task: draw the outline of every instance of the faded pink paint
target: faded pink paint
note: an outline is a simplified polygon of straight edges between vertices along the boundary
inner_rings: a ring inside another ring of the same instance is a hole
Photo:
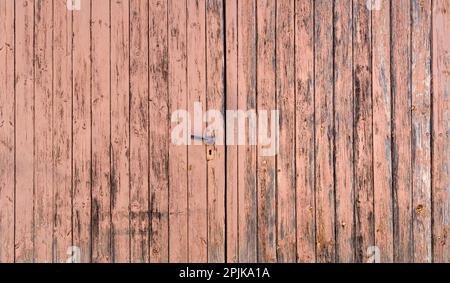
[[[382,262],[449,262],[448,231],[450,214],[448,210],[449,120],[449,1],[413,0],[392,1],[392,7],[382,4],[381,10],[368,10],[364,0],[343,1],[263,0],[183,0],[81,0],[81,10],[68,11],[65,0],[0,0],[0,262],[66,262],[69,245],[79,247],[82,262],[349,262],[369,260],[368,247],[379,246]],[[171,143],[171,113],[179,108],[193,113],[194,102],[202,102],[203,109],[280,110],[280,153],[275,157],[260,156],[262,146],[201,145],[179,146]]]

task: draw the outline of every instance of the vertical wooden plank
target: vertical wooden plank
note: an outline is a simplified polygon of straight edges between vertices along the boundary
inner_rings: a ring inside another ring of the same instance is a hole
[[[276,36],[276,8],[275,1],[267,0],[257,1],[257,98],[257,104],[258,120],[262,119],[261,112],[264,111],[268,113],[266,117],[273,120],[269,113],[276,108]],[[276,166],[275,156],[262,156],[261,152],[264,147],[259,144],[260,140],[260,130],[258,126],[257,186],[258,184],[258,262],[274,262],[277,260],[276,239]]]
[[[72,180],[73,184],[73,245],[80,248],[81,262],[91,262],[91,256],[91,191],[92,187],[91,180],[91,73],[91,35],[90,31],[91,13],[91,0],[81,0],[81,10],[73,12],[73,35],[72,39],[73,57],[72,61],[73,67],[73,121],[72,125],[73,145],[73,162],[72,166],[73,174]]]
[[[169,133],[170,119],[169,115],[168,70],[168,34],[167,25],[168,21],[167,0],[152,0],[149,4],[149,45],[150,54],[149,71],[149,84],[150,106],[149,115],[150,147],[149,151],[150,159],[150,210],[151,214],[150,255],[150,262],[167,262],[169,258],[168,251],[168,225],[169,213],[168,209],[169,171],[168,172],[170,134]]]
[[[110,102],[110,1],[106,0],[96,0],[92,2],[92,21],[91,25],[92,47],[91,51],[92,69],[91,84],[92,82],[92,95],[91,99],[92,115],[92,209],[92,232],[92,262],[111,262],[111,253],[110,246],[111,242],[110,211]]]
[[[195,115],[202,115],[206,110],[206,51],[206,0],[201,1],[187,1],[187,79],[188,107],[192,125],[192,134],[196,136],[202,136],[204,132],[203,123],[197,124],[195,119]],[[197,139],[191,139],[192,145],[188,147],[188,208],[189,262],[207,262],[208,221],[207,174],[207,168],[206,149],[201,140]]]
[[[392,36],[391,40],[392,52],[392,74],[393,132],[393,180],[394,214],[394,261],[399,262],[410,262],[413,260],[412,249],[413,238],[412,231],[412,216],[411,165],[411,116],[410,75],[410,1],[401,0],[399,1],[392,1]]]
[[[239,259],[239,239],[238,220],[239,214],[238,179],[240,174],[238,164],[238,153],[237,138],[238,130],[237,127],[232,129],[233,133],[227,132],[228,137],[232,135],[233,139],[226,141],[226,208],[226,231],[227,255],[226,262],[236,263]],[[226,110],[238,110],[238,37],[238,0],[225,1],[225,24],[226,66]]]
[[[149,110],[148,67],[148,10],[148,1],[131,0],[130,5],[130,83],[130,90],[131,96],[130,107],[131,111],[130,115],[131,131],[130,159],[131,173],[130,179],[131,183],[130,192],[130,206],[131,262],[148,262],[149,256],[148,208],[149,184],[148,126]]]
[[[354,244],[354,183],[353,128],[353,62],[352,53],[353,25],[352,2],[344,0],[335,1],[334,8],[334,77],[335,111],[334,119],[335,127],[335,168],[336,216],[336,262],[354,262],[355,259],[354,254],[355,249]]]
[[[433,138],[432,159],[433,168],[432,174],[433,184],[432,188],[433,204],[433,262],[450,262],[449,236],[450,220],[450,96],[449,92],[450,86],[450,80],[449,76],[450,68],[450,39],[448,35],[450,34],[450,14],[449,10],[450,4],[450,0],[442,0],[440,1],[433,1],[432,22],[433,31],[432,32],[432,51],[433,97],[432,101],[433,109],[432,117],[433,121]]]
[[[315,77],[314,81],[315,91],[315,156],[316,162],[315,166],[316,190],[316,254],[318,262],[335,262],[335,232],[334,226],[335,221],[334,177],[334,167],[333,160],[334,152],[333,145],[334,141],[333,134],[334,130],[333,115],[333,34],[332,32],[333,26],[333,5],[328,1],[325,0],[315,1],[314,45],[315,49]]]
[[[315,121],[314,108],[314,4],[313,0],[306,1],[302,0],[296,0],[295,5],[296,12],[295,27],[295,43],[296,103],[296,187],[297,249],[297,258],[298,262],[316,262],[315,249],[315,152],[314,148],[315,134],[314,125]]]
[[[431,262],[432,259],[431,226],[431,122],[430,118],[431,112],[431,0],[426,1],[413,0],[411,3],[412,20],[411,25],[411,40],[412,44],[411,49],[411,58],[412,66],[411,77],[412,131],[412,187],[413,201],[412,208],[414,209],[413,218],[413,234],[414,244],[413,248],[414,262]]]
[[[59,263],[67,261],[67,250],[72,244],[72,12],[67,9],[67,3],[64,1],[53,1],[53,8],[53,91],[53,186],[54,208],[53,261]]]
[[[53,50],[53,20],[52,1],[48,1],[34,0],[35,9],[34,38],[34,72],[35,76],[34,85],[35,100],[34,145],[35,159],[40,161],[35,163],[34,172],[34,194],[39,197],[34,198],[34,227],[35,231],[34,240],[34,252],[35,262],[44,263],[52,262],[53,207],[52,166],[52,139],[53,135],[52,130],[53,92],[53,60],[52,56]]]
[[[129,136],[130,118],[130,96],[129,87],[130,83],[129,72],[129,62],[130,58],[129,49],[129,36],[130,23],[129,14],[130,4],[128,0],[122,1],[111,1],[111,115],[111,204],[112,226],[111,246],[112,262],[130,262],[130,233],[129,220],[130,166],[129,159],[130,141]]]
[[[207,166],[208,206],[208,262],[225,262],[225,205],[224,201],[225,195],[225,152],[224,141],[220,141],[216,138],[216,143],[207,147],[208,162]],[[206,95],[207,103],[207,109],[218,111],[225,115],[225,94],[224,89],[225,85],[224,54],[224,41],[223,0],[207,0],[206,5],[206,61],[207,67],[206,80],[207,91]],[[212,122],[207,114],[207,126]],[[217,136],[213,133],[212,136]]]
[[[369,247],[374,246],[374,215],[373,204],[374,200],[373,179],[373,156],[372,125],[373,121],[372,110],[371,61],[371,12],[368,8],[365,1],[361,0],[353,1],[354,22],[353,49],[354,59],[353,67],[354,77],[354,131],[355,184],[355,242],[356,256],[355,260],[358,262],[366,262],[368,254],[367,252]]]
[[[187,147],[184,145],[175,145],[172,140],[169,149],[169,179],[169,262],[187,262],[188,258],[188,246],[187,191]],[[173,114],[176,110],[187,110],[187,75],[186,70],[187,66],[186,53],[186,24],[187,20],[186,9],[187,1],[172,0],[168,0],[168,32],[169,36],[168,40],[169,58],[168,66],[169,74],[169,111]],[[171,132],[176,125],[172,122]],[[180,121],[183,123],[188,123],[188,121]],[[185,139],[191,138],[186,136]]]
[[[59,263],[67,261],[67,248],[72,245],[72,12],[67,9],[67,3],[64,1],[53,1],[53,14],[54,18],[53,29],[53,125],[53,183],[54,205],[54,226],[53,261]]]
[[[373,108],[373,141],[374,203],[375,229],[375,245],[380,249],[380,258],[381,262],[393,262],[393,230],[392,176],[391,113],[391,97],[390,46],[390,5],[389,1],[383,1],[380,10],[372,10],[372,74]]]
[[[246,144],[238,147],[238,167],[240,172],[242,172],[242,178],[238,178],[238,229],[239,233],[238,238],[239,251],[238,258],[239,262],[257,262],[257,235],[258,231],[257,222],[257,200],[256,149],[255,145],[250,145],[248,137],[252,134],[256,135],[256,129],[252,129],[249,124],[248,131],[244,127],[244,133],[238,132],[246,137]],[[247,112],[248,121],[250,121],[252,110],[254,114],[256,110],[256,20],[256,0],[249,0],[247,1],[238,1],[238,31],[237,40],[239,45],[238,48],[238,108]]]
[[[9,263],[14,262],[14,187],[14,158],[15,154],[14,129],[15,125],[14,106],[15,96],[14,89],[14,54],[15,48],[14,41],[14,2],[9,0],[2,0],[0,3],[0,90],[0,208],[0,262],[5,263]]]
[[[15,87],[16,155],[15,164],[16,178],[15,219],[17,219],[15,226],[15,262],[34,262],[34,207],[33,203],[34,191],[34,57],[34,1],[20,0],[15,2]]]
[[[279,141],[280,151],[277,157],[277,217],[276,221],[277,233],[277,262],[296,262],[296,187],[295,166],[296,162],[295,157],[295,60],[295,49],[294,32],[295,8],[293,0],[283,1],[276,1],[277,6],[276,9],[276,44],[277,48],[276,55],[276,94],[277,108],[283,116],[280,125],[280,134]]]

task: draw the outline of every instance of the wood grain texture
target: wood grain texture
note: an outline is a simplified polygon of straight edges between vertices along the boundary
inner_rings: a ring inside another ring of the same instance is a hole
[[[276,78],[276,95],[277,107],[283,115],[280,125],[279,144],[279,154],[277,157],[277,220],[277,262],[296,262],[296,189],[295,166],[296,164],[295,155],[295,60],[291,59],[295,57],[294,24],[295,12],[294,5],[294,1],[277,1],[276,28],[277,32],[276,73],[278,74]]]
[[[333,23],[333,7],[325,0],[315,1],[314,8],[314,48],[315,52],[314,57],[314,78],[315,100],[314,106],[315,112],[315,190],[316,216],[316,262],[335,262],[335,230],[334,223],[335,217],[334,148],[334,134],[333,73],[333,35],[332,31]]]
[[[373,143],[372,136],[373,132],[372,94],[371,75],[372,69],[370,60],[371,56],[371,12],[366,6],[366,1],[353,1],[354,25],[353,45],[354,99],[354,150],[355,190],[355,247],[356,251],[355,260],[359,262],[366,262],[369,255],[368,249],[375,244],[374,233],[374,212],[373,207],[374,199],[373,176]]]
[[[79,0],[0,0],[0,262],[378,262],[449,262],[449,118],[449,0],[333,0]],[[279,121],[271,110],[279,110]]]
[[[411,50],[411,93],[412,127],[411,131],[412,139],[411,145],[412,149],[412,184],[413,234],[413,262],[432,262],[431,219],[431,117],[431,7],[431,1],[412,1],[411,4],[411,43],[412,41]]]
[[[188,192],[187,173],[188,165],[187,146],[170,143],[169,148],[169,177],[170,175],[169,185],[169,261],[174,262],[187,262],[189,253],[188,238]],[[178,110],[186,110],[188,106],[187,103],[187,41],[186,27],[187,19],[187,1],[169,0],[168,5],[168,46],[169,52],[168,57],[169,87],[168,85],[169,97],[169,112],[173,113]],[[189,121],[173,121],[170,129],[170,133],[175,126],[174,122],[179,123],[186,123]],[[191,137],[186,136],[185,141]]]
[[[1,17],[0,22],[0,208],[0,262],[14,262],[14,244],[15,208],[15,78],[15,45],[14,22],[15,16],[14,3],[8,0],[0,1],[0,13]]]
[[[336,1],[334,8],[334,77],[335,109],[334,119],[335,127],[335,161],[336,223],[336,261],[341,262],[355,262],[354,245],[355,228],[354,225],[354,191],[355,187],[354,172],[354,150],[353,107],[354,103],[353,94],[353,56],[353,14],[352,3],[349,1]]]
[[[297,0],[295,3],[296,14],[295,25],[295,68],[296,84],[295,88],[296,94],[296,135],[295,139],[296,147],[296,214],[297,224],[296,228],[297,232],[297,262],[316,262],[315,197],[315,113],[314,107],[315,103],[314,82],[314,56],[315,52],[314,39],[314,1],[307,1]]]
[[[168,8],[167,1],[161,0],[152,0],[149,4],[149,72],[149,93],[150,97],[149,114],[149,132],[150,177],[150,223],[151,227],[150,236],[150,262],[168,262],[169,258],[168,248],[169,238],[169,208],[168,204],[169,190],[169,149],[170,127],[168,81]]]
[[[449,6],[450,8],[450,1],[446,0],[444,1],[433,1],[432,14],[432,24],[433,28],[432,37],[432,52],[433,56],[432,63],[432,91],[433,95],[432,102],[433,107],[432,114],[433,119],[432,124],[432,169],[433,223],[433,262],[450,262],[449,236],[450,220],[450,129],[450,96],[449,92],[450,80],[449,76],[450,68],[450,40],[448,36],[450,29],[449,21],[450,17]]]
[[[149,252],[149,222],[148,218],[149,212],[149,113],[149,86],[148,82],[149,74],[149,60],[148,25],[149,21],[148,17],[149,13],[148,2],[136,0],[130,0],[130,7],[130,109],[134,109],[130,113],[130,235],[131,233],[130,260],[133,262],[148,262],[150,257]]]
[[[91,113],[91,76],[92,72],[91,55],[91,35],[90,31],[91,13],[91,0],[83,0],[81,3],[82,9],[73,14],[73,32],[72,41],[73,57],[72,61],[73,69],[73,118],[72,125],[73,147],[72,151],[73,161],[72,160],[73,212],[73,246],[79,247],[80,251],[80,261],[84,263],[91,261],[91,202],[92,198],[91,191],[92,187],[91,176]]]
[[[381,262],[393,262],[393,221],[392,184],[392,123],[391,119],[392,111],[391,86],[391,63],[390,28],[391,24],[390,19],[390,3],[384,2],[379,11],[372,11],[372,84],[373,118],[373,158],[374,206],[375,228],[375,245],[380,249],[380,258]]]
[[[268,119],[272,109],[276,109],[276,59],[276,1],[265,0],[261,1],[257,1],[257,45],[256,49],[257,57],[257,114],[266,113],[266,116],[259,116],[258,122],[262,119]],[[277,258],[277,252],[276,248],[277,242],[276,223],[277,219],[276,210],[276,180],[277,176],[276,165],[276,160],[274,156],[264,156],[261,154],[266,146],[260,144],[262,132],[258,124],[257,169],[258,205],[258,261],[263,262],[276,262]]]
[[[130,262],[130,245],[131,241],[130,232],[130,159],[130,88],[130,78],[129,74],[130,64],[130,21],[129,17],[130,5],[130,1],[127,0],[123,1],[111,1],[111,19],[116,19],[111,21],[111,150],[111,249],[112,261],[123,263]]]
[[[34,102],[35,107],[34,126],[34,151],[35,159],[40,161],[35,163],[34,172],[34,215],[34,256],[36,262],[52,262],[52,247],[53,241],[48,240],[49,235],[52,235],[53,229],[53,217],[54,213],[52,163],[53,152],[52,148],[53,134],[52,122],[53,114],[53,50],[52,46],[53,36],[52,28],[53,22],[52,1],[45,1],[35,0],[34,18]]]
[[[216,142],[212,145],[208,145],[206,149],[208,158],[207,168],[208,204],[208,262],[216,263],[225,261],[225,204],[224,200],[225,196],[225,150],[224,143],[215,132],[211,132],[207,131],[208,136],[216,137]],[[206,96],[207,108],[225,114],[225,94],[224,43],[223,45],[225,27],[223,21],[224,10],[223,9],[223,0],[206,0]],[[206,126],[208,127],[213,122],[207,114],[207,118]]]
[[[190,143],[194,144],[188,148],[188,208],[189,262],[206,262],[208,258],[208,198],[207,151],[205,146],[201,140],[196,139],[192,139]],[[193,120],[194,115],[203,115],[206,111],[207,105],[206,90],[206,75],[207,69],[205,52],[206,48],[206,0],[201,1],[187,1],[187,32],[190,36],[187,39],[187,52],[190,56],[188,57],[187,72],[188,109]],[[199,124],[196,119],[192,121],[192,134],[196,136],[203,136],[205,128],[201,119]]]
[[[35,114],[34,102],[34,1],[21,0],[15,2],[15,87],[15,119],[16,123],[15,134],[16,159],[15,166],[15,217],[16,221],[15,228],[15,246],[14,256],[16,262],[34,262],[35,258],[34,247],[34,163],[35,159],[34,152],[34,112]],[[20,17],[21,21],[17,21]]]
[[[245,143],[246,144],[238,147],[238,167],[242,174],[238,181],[238,229],[239,233],[238,240],[239,249],[238,262],[257,262],[258,244],[258,221],[257,182],[256,165],[257,157],[256,146]],[[257,83],[256,78],[256,64],[257,60],[256,49],[256,0],[250,0],[248,1],[238,1],[238,59],[238,108],[249,113],[256,112],[256,87]],[[256,132],[250,126],[248,121],[245,127],[239,130],[239,134],[247,137],[251,135],[256,136]],[[242,129],[246,131],[241,133]]]
[[[67,248],[72,245],[72,203],[73,199],[72,182],[72,147],[73,143],[72,134],[73,107],[72,103],[73,91],[72,78],[73,80],[72,65],[72,35],[73,31],[72,24],[72,12],[67,10],[65,1],[54,1],[53,4],[53,77],[53,114],[52,118],[53,146],[53,165],[52,169],[53,179],[54,216],[53,231],[53,262],[64,263],[67,259]]]
[[[237,128],[233,128],[233,132],[227,132],[226,149],[226,229],[227,256],[226,262],[234,263],[238,262],[239,256],[239,176],[240,174],[238,164],[239,156],[238,154],[239,148],[236,144],[237,138],[239,131]],[[238,0],[226,1],[225,9],[225,33],[226,59],[225,63],[226,69],[226,110],[238,110],[238,95],[239,91],[238,86],[238,30],[239,26],[238,15]],[[232,119],[228,115],[225,119]],[[234,121],[230,122],[225,123],[234,123]]]
[[[411,73],[410,59],[411,52],[410,39],[410,1],[401,1],[392,1],[392,10],[391,65],[392,87],[393,155],[393,181],[394,221],[394,257],[395,261],[404,262],[413,262],[412,212],[411,157]]]
[[[91,229],[92,239],[92,262],[110,262],[112,257],[110,248],[111,242],[111,216],[110,212],[111,198],[110,184],[111,178],[110,144],[111,140],[110,115],[111,100],[110,93],[110,35],[110,1],[106,0],[96,0],[91,2],[91,59],[92,65],[91,88],[92,133],[91,135],[92,145],[91,154],[92,202],[91,213],[92,225]]]

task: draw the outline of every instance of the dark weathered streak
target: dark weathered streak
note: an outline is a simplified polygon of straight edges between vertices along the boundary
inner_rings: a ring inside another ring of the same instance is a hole
[[[295,139],[296,147],[296,211],[297,259],[298,262],[315,262],[316,258],[315,251],[315,155],[315,149],[314,145],[315,141],[314,98],[314,6],[313,1],[296,0],[295,5],[296,12],[295,27],[295,50],[296,110],[296,135]]]
[[[335,112],[334,116],[335,130],[335,168],[336,216],[336,261],[343,262],[354,262],[354,234],[355,230],[354,223],[354,170],[353,166],[354,162],[353,149],[354,140],[353,121],[353,87],[352,83],[353,71],[353,42],[352,44],[353,34],[352,1],[336,1],[334,9],[334,90]]]
[[[276,107],[275,89],[276,75],[276,5],[275,1],[267,0],[257,1],[257,45],[256,49],[257,57],[257,111],[265,110],[269,112]],[[258,204],[258,261],[267,262],[273,262],[277,261],[276,240],[276,165],[274,156],[260,156],[264,146],[258,145],[257,168]]]
[[[315,68],[314,77],[315,99],[315,185],[316,211],[316,254],[318,262],[335,262],[335,228],[334,161],[334,131],[333,78],[333,7],[328,0],[315,1],[314,44],[315,52],[314,56]]]
[[[353,61],[354,83],[353,87],[354,99],[354,147],[355,193],[355,247],[356,251],[355,260],[358,262],[367,262],[368,248],[374,245],[374,215],[373,204],[374,200],[373,181],[373,157],[372,124],[373,120],[372,113],[371,61],[371,11],[367,9],[365,1],[353,1],[354,28],[353,33]]]

